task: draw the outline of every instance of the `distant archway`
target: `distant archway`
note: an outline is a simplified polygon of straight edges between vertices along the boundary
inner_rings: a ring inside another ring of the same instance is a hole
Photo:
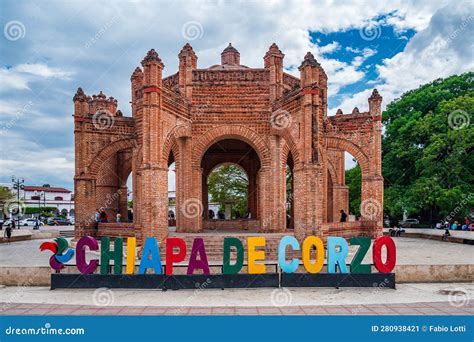
[[[242,174],[239,174],[238,169],[233,169],[233,176],[238,177],[242,176],[246,178],[246,182],[239,183],[241,187],[245,183],[246,188],[246,206],[226,213],[216,216],[228,221],[233,219],[242,220],[257,220],[259,217],[259,203],[258,174],[261,167],[260,159],[256,150],[248,143],[242,140],[234,138],[230,138],[217,141],[210,145],[203,155],[200,165],[202,170],[202,192],[203,216],[205,220],[210,220],[209,213],[209,193],[208,182],[210,174],[221,166],[233,165],[242,170]],[[221,202],[228,200],[227,207],[232,206],[232,199],[219,198]],[[223,207],[223,203],[219,203],[222,212]],[[235,223],[229,225],[237,228]],[[241,226],[244,227],[244,222]]]

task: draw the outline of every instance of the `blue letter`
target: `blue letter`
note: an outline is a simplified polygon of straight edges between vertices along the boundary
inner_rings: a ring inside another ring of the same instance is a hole
[[[160,258],[160,254],[157,243],[156,238],[152,237],[148,237],[145,242],[143,249],[142,257],[139,268],[138,274],[145,274],[148,268],[153,268],[156,275],[157,274],[162,274],[162,266]],[[149,259],[150,253],[151,255],[151,259]]]
[[[328,273],[336,273],[336,265],[337,263],[341,273],[349,273],[346,265],[346,259],[348,252],[348,246],[347,242],[344,238],[338,237],[328,237],[327,244],[328,257],[327,262]],[[340,251],[338,253],[336,250],[337,245],[340,247]]]
[[[299,259],[293,258],[290,262],[286,262],[285,258],[286,254],[286,246],[289,245],[291,246],[293,250],[300,250],[299,244],[297,240],[294,236],[285,236],[280,240],[279,247],[278,258],[279,264],[283,272],[288,273],[292,273],[296,271],[299,265]]]

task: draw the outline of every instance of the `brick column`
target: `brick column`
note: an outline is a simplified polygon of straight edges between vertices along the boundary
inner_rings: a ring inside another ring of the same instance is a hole
[[[74,195],[75,205],[75,239],[79,238],[83,236],[90,235],[95,236],[95,231],[94,227],[95,221],[95,212],[96,208],[92,206],[95,202],[95,180],[91,178],[83,178],[75,177]]]
[[[162,71],[164,66],[156,51],[152,49],[147,54],[142,61],[142,65],[144,69],[142,90],[143,98],[143,135],[142,139],[143,151],[143,166],[140,171],[141,177],[142,196],[141,201],[142,205],[139,209],[141,218],[143,237],[152,236],[157,237],[159,241],[163,241],[168,235],[168,180],[167,178],[168,168],[162,165],[162,137],[160,132],[162,132],[162,97],[161,93],[162,83]]]
[[[326,207],[324,202],[326,197],[324,194],[325,187],[324,183],[326,180],[324,176],[324,171],[320,165],[308,165],[294,169],[294,215],[295,219],[294,226],[295,236],[300,240],[309,235],[322,236],[323,232],[320,230],[325,216]]]

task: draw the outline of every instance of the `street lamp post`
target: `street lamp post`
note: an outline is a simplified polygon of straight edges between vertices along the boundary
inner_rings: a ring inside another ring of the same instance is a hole
[[[35,190],[34,193],[38,198],[38,219],[39,219],[41,212],[41,198],[45,199],[45,193],[46,192],[42,191],[39,192]]]
[[[24,188],[24,178],[17,178],[14,176],[12,176],[11,179],[13,185],[13,189],[16,190],[17,190],[17,203],[18,207],[17,220],[17,229],[20,229],[20,223],[19,225],[20,218],[19,216],[20,212],[20,190],[23,190]]]

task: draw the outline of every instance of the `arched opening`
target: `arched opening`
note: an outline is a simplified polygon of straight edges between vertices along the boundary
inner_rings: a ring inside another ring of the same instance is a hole
[[[208,148],[201,159],[202,177],[202,201],[203,205],[204,229],[230,228],[235,229],[257,229],[259,216],[258,175],[261,166],[258,154],[252,146],[244,141],[233,138],[217,141]]]
[[[354,156],[348,152],[345,152],[345,160],[346,164],[345,171],[345,184],[348,188],[348,209],[351,216],[350,217],[355,219],[359,219],[361,214],[360,210],[361,206],[362,198],[361,188],[362,184],[362,179],[361,168],[358,162]]]
[[[290,152],[287,159],[285,171],[285,178],[286,192],[285,190],[286,199],[285,203],[286,209],[286,229],[294,229],[294,163],[293,158],[291,152]]]
[[[130,172],[126,182],[126,189],[123,189],[123,191],[126,191],[127,202],[126,211],[122,209],[122,211],[120,211],[119,209],[121,222],[127,222],[132,223],[133,221],[133,190],[133,172]]]
[[[356,220],[360,214],[361,192],[361,169],[355,157],[350,153],[346,151],[331,148],[328,152],[327,192],[327,222],[340,222],[344,220],[347,222]]]
[[[177,191],[176,186],[176,164],[174,155],[172,151],[171,151],[168,157],[168,228],[171,232],[176,230],[177,207],[176,192]]]
[[[100,220],[104,223],[120,223],[133,221],[133,191],[132,186],[133,182],[132,175],[132,149],[125,149],[114,153],[102,163],[97,173],[96,180],[96,210],[101,212]]]

